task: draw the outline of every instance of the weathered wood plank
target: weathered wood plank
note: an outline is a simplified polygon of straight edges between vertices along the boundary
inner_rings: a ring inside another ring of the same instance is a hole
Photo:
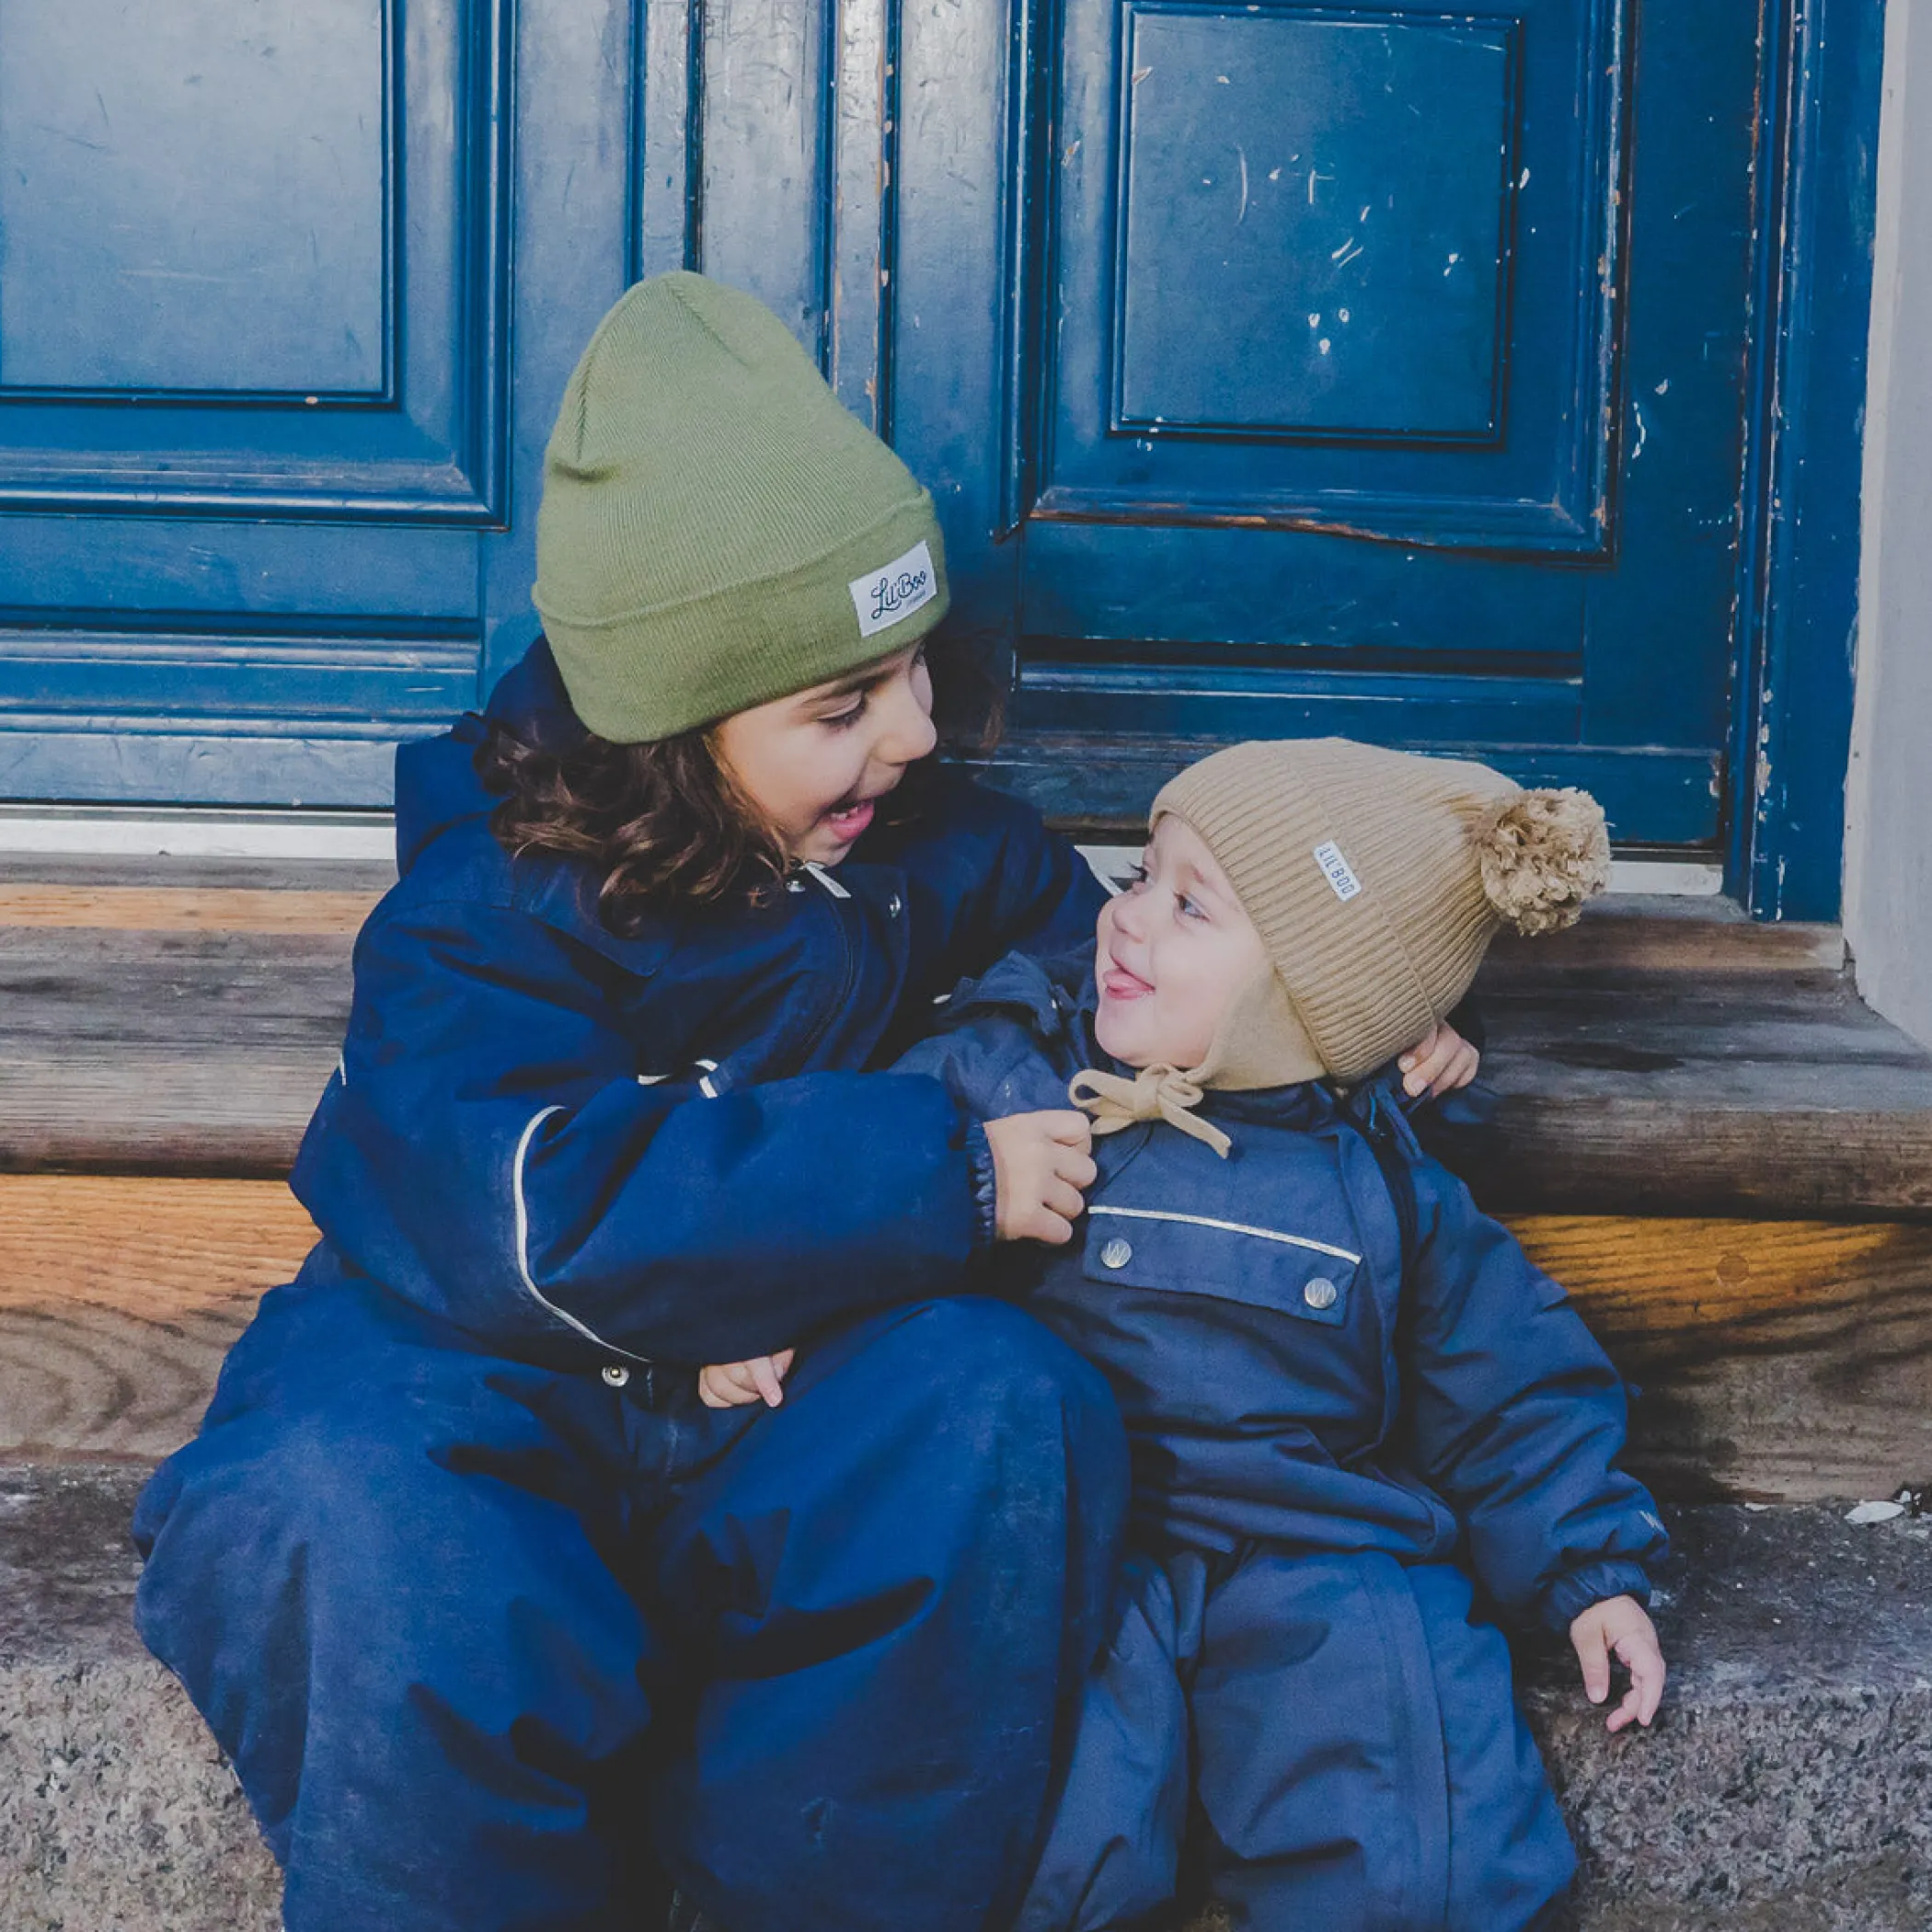
[[[154,1459],[189,1437],[212,1390],[219,1362],[264,1290],[293,1275],[315,1236],[305,1213],[282,1184],[258,1181],[124,1179],[34,1175],[0,1178],[0,1441],[19,1456],[79,1453]]]
[[[1529,1252],[1565,1282],[1625,1374],[1639,1385],[1633,1461],[1667,1496],[1814,1501],[1880,1495],[1932,1477],[1932,1229],[1910,1225],[1567,1217],[1526,1217],[1513,1224]],[[293,1276],[314,1235],[301,1208],[279,1183],[33,1175],[0,1178],[0,1454],[160,1455],[187,1437],[207,1398],[220,1358],[264,1288]]]
[[[59,885],[79,890],[106,886],[175,889],[217,888],[263,891],[345,891],[374,899],[396,881],[394,860],[126,854],[71,854],[0,850],[0,884]]]
[[[1515,1218],[1513,1229],[1536,1261],[1570,1288],[1575,1301],[1624,1374],[1636,1385],[1632,1463],[1670,1497],[1800,1501],[1888,1496],[1903,1484],[1919,1488],[1932,1476],[1932,1228],[1905,1225],[1549,1216]]]
[[[1503,961],[1491,969],[1483,1000],[1491,1032],[1485,1076],[1501,1097],[1488,1119],[1443,1131],[1441,1148],[1489,1204],[1521,1212],[1932,1216],[1932,1057],[1861,1005],[1840,974],[1821,970],[1700,972],[1589,963],[1535,974]],[[293,918],[279,930],[216,929],[184,919],[175,929],[0,924],[0,1169],[283,1175],[334,1062],[350,1002],[351,932]],[[1681,919],[1683,930],[1732,946],[1763,929]],[[1632,934],[1659,933],[1673,923],[1662,917],[1627,921]],[[1790,941],[1784,958],[1801,957],[1811,941]]]
[[[1540,977],[1580,971],[1640,971],[1687,973],[1749,973],[1836,972],[1846,963],[1843,929],[1835,925],[1754,922],[1728,900],[1616,894],[1593,901],[1574,927],[1530,940],[1504,931],[1493,943],[1485,977],[1495,983],[1522,973]]]
[[[54,929],[112,929],[154,932],[201,931],[354,935],[380,894],[364,891],[298,891],[237,888],[179,888],[0,882],[0,925]]]

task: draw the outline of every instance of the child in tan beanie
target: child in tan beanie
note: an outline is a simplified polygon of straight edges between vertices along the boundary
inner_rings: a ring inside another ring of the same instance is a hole
[[[1161,792],[1139,880],[1099,914],[1096,954],[1050,967],[1015,956],[953,999],[948,1030],[901,1064],[940,1075],[983,1119],[1052,1107],[1067,1091],[1096,1118],[1098,1173],[1072,1244],[1033,1252],[1028,1304],[1109,1374],[1134,1452],[1134,1528],[1118,1630],[1088,1681],[1068,1780],[1019,1927],[1026,1932],[1138,1925],[1175,1896],[1184,1834],[1236,1926],[1504,1931],[1542,1923],[1575,1869],[1564,1825],[1513,1698],[1501,1618],[1570,1634],[1593,1702],[1607,1697],[1613,1652],[1631,1675],[1608,1727],[1651,1721],[1664,1682],[1644,1569],[1666,1546],[1651,1499],[1616,1465],[1626,1434],[1623,1386],[1562,1293],[1413,1139],[1387,1060],[1460,1000],[1500,924],[1535,932],[1567,924],[1608,874],[1602,811],[1580,792],[1526,792],[1489,768],[1329,741],[1246,744],[1202,761]]]

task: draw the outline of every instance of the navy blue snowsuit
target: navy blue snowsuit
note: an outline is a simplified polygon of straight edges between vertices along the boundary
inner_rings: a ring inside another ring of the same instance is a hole
[[[1574,1857],[1538,1758],[1512,1700],[1509,1655],[1492,1615],[1561,1630],[1590,1604],[1623,1592],[1648,1600],[1646,1569],[1666,1542],[1650,1498],[1616,1466],[1627,1421],[1622,1384],[1558,1288],[1415,1142],[1386,1077],[1344,1103],[1323,1084],[1206,1098],[1202,1110],[1233,1137],[1228,1158],[1165,1122],[1141,1123],[1095,1144],[1099,1174],[1074,1244],[1042,1264],[1029,1304],[1110,1375],[1128,1425],[1133,1466],[1133,1542],[1115,1636],[1092,1677],[1058,1818],[1019,1924],[1022,1932],[1133,1926],[1174,1896],[1185,1840],[1238,1927],[1506,1932],[1530,1924],[1569,1885]],[[939,1075],[982,1119],[1061,1104],[1074,1071],[1111,1064],[1091,1041],[1091,948],[1050,966],[1016,955],[951,1003],[946,1029],[899,1064]]]
[[[597,920],[594,879],[574,862],[508,858],[489,830],[475,720],[398,756],[399,880],[359,935],[348,1036],[292,1179],[323,1236],[295,1282],[271,1292],[229,1357],[199,1437],[163,1466],[141,1501],[139,1627],[208,1717],[286,1874],[285,1923],[294,1931],[635,1927],[648,1923],[658,1858],[734,1932],[977,1932],[1007,1923],[1040,1839],[1062,1713],[1104,1633],[1128,1491],[1124,1438],[1104,1379],[1019,1307],[967,1293],[991,1231],[991,1169],[981,1128],[937,1079],[861,1071],[928,1025],[936,994],[1018,943],[1061,946],[1091,928],[1099,888],[1029,810],[944,772],[911,823],[876,826],[836,873],[807,872],[763,903],[664,915],[619,938]],[[694,1368],[811,1340],[778,1410],[701,1407]],[[492,710],[546,741],[577,728],[542,644],[498,688]]]

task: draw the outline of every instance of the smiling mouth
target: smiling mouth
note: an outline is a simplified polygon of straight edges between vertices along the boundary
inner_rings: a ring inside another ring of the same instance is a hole
[[[1099,990],[1104,996],[1117,1000],[1136,999],[1153,992],[1152,984],[1110,960],[1099,980]]]
[[[821,822],[841,842],[853,842],[869,826],[876,813],[877,797],[860,799],[850,805],[839,807],[824,814]]]

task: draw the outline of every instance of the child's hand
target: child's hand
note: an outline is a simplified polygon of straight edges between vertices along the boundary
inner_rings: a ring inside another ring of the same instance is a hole
[[[788,1349],[774,1356],[760,1357],[736,1363],[707,1366],[700,1370],[698,1378],[699,1397],[706,1406],[719,1409],[747,1405],[762,1399],[771,1409],[780,1406],[783,1399],[781,1382],[794,1361],[795,1350]]]
[[[985,1131],[994,1159],[996,1190],[996,1234],[1000,1240],[1033,1239],[1049,1245],[1064,1245],[1072,1238],[1073,1225],[1084,1210],[1084,1190],[1094,1181],[1098,1170],[1090,1156],[1091,1122],[1086,1114],[1068,1109],[1014,1115],[986,1122]]]
[[[1427,1094],[1436,1098],[1468,1085],[1475,1077],[1481,1060],[1478,1052],[1446,1021],[1443,1021],[1398,1060],[1406,1093],[1416,1098]]]
[[[1603,1704],[1610,1691],[1609,1653],[1614,1652],[1627,1668],[1632,1682],[1627,1695],[1607,1719],[1607,1729],[1614,1733],[1634,1720],[1649,1727],[1658,1708],[1665,1683],[1666,1669],[1653,1625],[1643,1607],[1627,1594],[1598,1602],[1573,1620],[1569,1633],[1581,1664],[1586,1696],[1593,1704]]]

